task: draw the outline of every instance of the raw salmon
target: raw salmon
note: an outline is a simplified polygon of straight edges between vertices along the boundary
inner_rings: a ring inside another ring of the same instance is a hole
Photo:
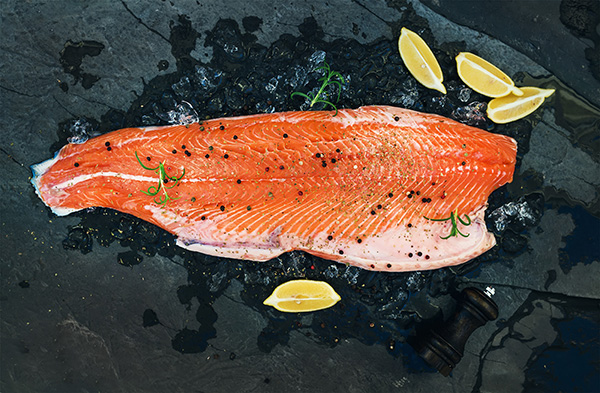
[[[121,129],[89,140],[82,144],[70,144],[62,148],[54,158],[33,166],[33,183],[41,199],[59,216],[94,206],[114,209],[144,219],[176,235],[179,246],[206,254],[232,258],[265,261],[292,250],[302,250],[321,257],[377,271],[406,271],[432,269],[463,263],[483,253],[495,244],[494,236],[486,230],[484,219],[487,198],[493,190],[512,180],[517,147],[513,139],[464,125],[440,116],[385,106],[374,106],[330,112],[290,112],[217,119],[186,125]]]

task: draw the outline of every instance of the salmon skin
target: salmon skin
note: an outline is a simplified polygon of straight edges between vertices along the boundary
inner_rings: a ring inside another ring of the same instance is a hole
[[[372,106],[328,112],[289,112],[216,119],[185,125],[120,129],[89,140],[82,144],[67,144],[51,159],[33,166],[33,183],[40,198],[59,216],[90,207],[110,208],[139,217],[177,235],[177,245],[193,251],[230,258],[265,261],[292,250],[302,250],[320,257],[376,271],[407,271],[433,269],[463,263],[485,252],[495,244],[494,236],[485,229],[484,214],[488,196],[493,190],[512,180],[516,158],[517,145],[513,139],[468,126],[440,116],[386,106]]]

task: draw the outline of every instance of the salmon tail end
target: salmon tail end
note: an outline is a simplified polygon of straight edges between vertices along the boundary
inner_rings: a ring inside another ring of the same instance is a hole
[[[31,182],[35,189],[36,193],[40,198],[52,211],[52,212],[58,216],[65,216],[81,209],[75,209],[57,206],[53,206],[51,202],[45,197],[46,194],[43,189],[43,186],[41,185],[44,174],[48,172],[51,167],[59,160],[59,153],[56,153],[54,157],[40,163],[36,164],[30,166],[33,175],[31,179]]]

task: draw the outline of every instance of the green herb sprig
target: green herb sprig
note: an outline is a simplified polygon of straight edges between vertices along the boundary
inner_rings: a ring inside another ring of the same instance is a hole
[[[468,215],[464,215],[467,220],[466,222],[461,219],[456,210],[453,212],[451,212],[450,217],[441,219],[432,219],[427,217],[423,217],[427,220],[441,222],[451,220],[452,227],[451,231],[449,235],[445,237],[439,236],[443,239],[447,239],[453,236],[461,235],[463,237],[468,237],[470,234],[463,234],[458,228],[457,220],[462,224],[466,226],[470,225],[472,221]]]
[[[316,70],[325,70],[325,75],[317,81],[322,82],[322,84],[316,95],[312,97],[308,94],[300,92],[295,92],[291,94],[292,99],[295,96],[300,96],[305,98],[310,101],[310,107],[317,103],[322,103],[330,106],[335,109],[335,117],[338,112],[336,105],[326,99],[320,98],[326,88],[331,85],[336,85],[338,88],[338,93],[336,103],[339,101],[342,87],[342,84],[346,83],[344,79],[340,73],[336,71],[331,71],[330,67],[325,61],[323,66],[316,68]],[[339,80],[332,80],[336,78]]]
[[[138,162],[144,169],[153,171],[159,175],[159,179],[158,186],[150,186],[147,191],[141,190],[140,191],[145,194],[154,197],[154,201],[156,204],[165,206],[170,200],[175,200],[180,198],[169,197],[167,190],[175,187],[185,174],[185,168],[183,168],[183,173],[178,177],[167,175],[163,162],[159,162],[157,167],[153,168],[145,166],[140,159],[136,150],[135,155]],[[170,181],[174,183],[170,186],[164,185]],[[162,189],[163,197],[157,196]]]

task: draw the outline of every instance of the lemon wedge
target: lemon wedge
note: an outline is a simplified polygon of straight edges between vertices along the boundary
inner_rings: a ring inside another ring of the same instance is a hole
[[[446,95],[446,90],[443,84],[443,75],[439,64],[430,49],[422,38],[415,33],[408,29],[403,27],[398,42],[400,54],[409,72],[423,85],[428,88],[437,90]]]
[[[461,52],[456,57],[458,75],[470,88],[479,93],[489,97],[502,97],[512,93],[514,96],[520,96],[524,94],[519,88],[515,87],[514,83],[509,76],[493,65],[480,57],[468,52]]]
[[[300,312],[309,312],[329,308],[342,299],[329,284],[323,281],[303,280],[292,280],[278,286],[274,291],[262,304],[272,306],[282,312],[289,312],[293,313]]]
[[[523,94],[519,96],[512,94],[502,97],[493,99],[488,103],[487,114],[492,121],[499,124],[503,124],[523,118],[537,109],[544,101],[548,97],[552,95],[555,91],[554,89],[545,89],[534,87],[522,87],[521,90]]]

